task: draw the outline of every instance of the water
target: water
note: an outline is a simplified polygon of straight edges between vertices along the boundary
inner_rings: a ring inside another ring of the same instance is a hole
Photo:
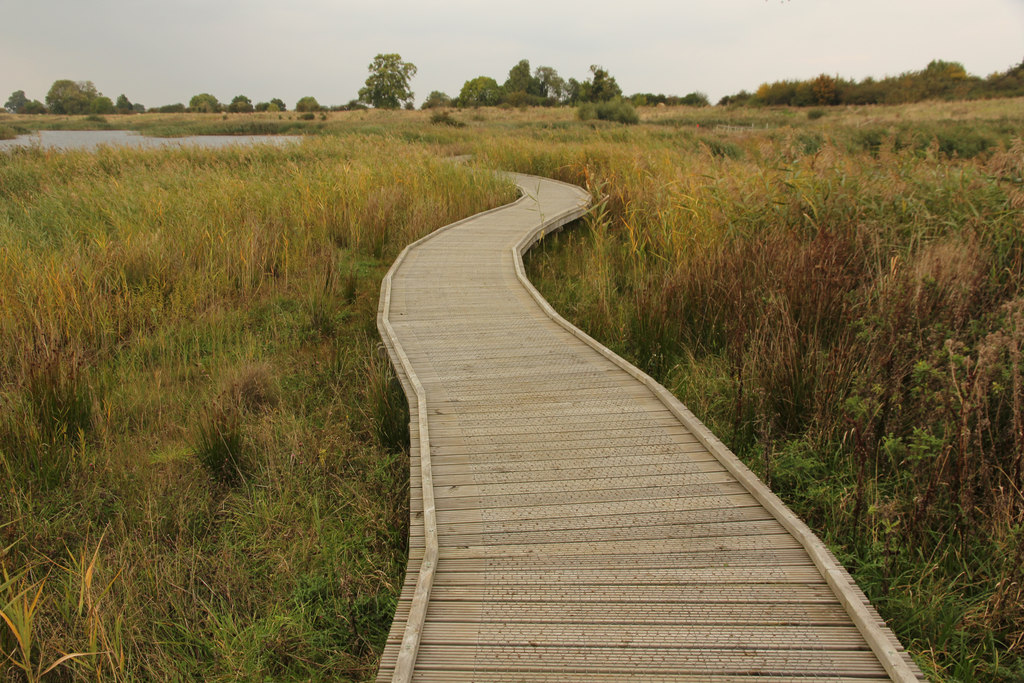
[[[66,131],[48,131],[44,130],[24,135],[8,140],[0,140],[0,152],[16,148],[37,146],[45,149],[68,150],[94,150],[101,146],[132,147],[152,149],[170,147],[192,146],[204,148],[218,148],[236,145],[269,144],[281,145],[298,139],[293,136],[245,135],[217,135],[170,138],[147,137],[132,131],[116,130]]]

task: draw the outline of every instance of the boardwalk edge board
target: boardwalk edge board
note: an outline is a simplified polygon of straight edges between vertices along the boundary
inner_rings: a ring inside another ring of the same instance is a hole
[[[765,509],[769,511],[804,548],[891,678],[902,683],[922,680],[921,676],[905,659],[906,654],[889,630],[881,626],[884,622],[859,590],[850,575],[812,530],[798,517],[722,442],[675,396],[651,377],[619,356],[565,319],[547,301],[526,276],[522,256],[548,234],[543,225],[525,236],[512,250],[517,278],[549,318],[586,344],[644,384],[698,439]]]
[[[823,579],[822,590],[832,592],[890,678],[897,681],[916,681],[922,678],[916,666],[843,567],[803,521],[798,518],[760,480],[677,399],[661,385],[561,317],[526,278],[522,255],[547,235],[586,214],[590,205],[590,194],[578,186],[533,176],[500,172],[517,183],[521,196],[515,201],[439,228],[403,249],[382,281],[377,326],[410,408],[410,453],[410,483],[411,513],[410,542],[417,541],[416,551],[410,548],[410,560],[403,591],[407,614],[398,651],[390,650],[388,669],[393,668],[393,682],[412,681],[439,559],[439,549],[426,392],[390,321],[393,278],[410,252],[422,244],[460,225],[532,200],[529,187],[543,182],[564,185],[579,197],[578,205],[547,217],[541,211],[538,222],[510,249],[517,279],[549,319],[640,382],[678,420],[767,512],[795,539],[793,545],[802,547]],[[397,644],[399,635],[392,631],[391,637]],[[439,584],[439,595],[447,590]],[[422,541],[412,538],[422,534]]]

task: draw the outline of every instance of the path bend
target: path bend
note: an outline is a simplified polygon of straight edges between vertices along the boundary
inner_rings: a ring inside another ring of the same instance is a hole
[[[405,584],[378,675],[379,681],[710,681],[758,676],[778,680],[920,680],[921,674],[863,595],[822,543],[668,391],[560,317],[526,280],[520,255],[541,237],[585,213],[590,197],[580,188],[548,179],[512,174],[523,195],[518,201],[448,226],[405,248],[384,280],[377,324],[411,406],[410,555]]]

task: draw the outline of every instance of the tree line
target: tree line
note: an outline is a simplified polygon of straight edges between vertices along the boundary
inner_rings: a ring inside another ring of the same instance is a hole
[[[188,106],[179,103],[148,109],[141,103],[132,103],[124,93],[113,100],[99,92],[92,81],[76,81],[61,79],[54,82],[45,98],[45,103],[29,99],[23,90],[14,91],[4,105],[7,112],[23,114],[95,115],[143,113],[150,111],[166,113],[185,112],[229,112],[286,111],[287,107],[281,99],[277,98],[255,104],[246,96],[240,94],[224,105],[214,96],[208,93],[201,93],[192,97]],[[320,110],[320,105],[312,98],[304,97],[296,105],[296,111],[307,111]]]
[[[807,106],[897,104],[927,100],[953,100],[1024,96],[1024,62],[984,78],[968,74],[961,63],[933,60],[926,68],[876,80],[870,76],[860,81],[822,74],[810,80],[785,80],[762,84],[753,94],[745,90],[720,98],[718,105],[773,106]],[[636,106],[667,105],[710,106],[707,95],[695,91],[684,96],[644,93],[624,97],[617,80],[603,67],[592,64],[589,77],[581,81],[574,78],[563,79],[552,66],[539,66],[532,70],[528,59],[522,59],[510,69],[503,83],[485,74],[466,81],[456,98],[438,90],[428,94],[421,108],[499,106],[578,106],[588,104],[628,103]],[[345,110],[371,107],[388,109],[413,107],[414,94],[409,85],[418,68],[395,53],[378,54],[368,67],[369,74],[356,99],[340,106],[324,107],[312,95],[299,98],[293,110],[303,114],[326,110]],[[145,105],[131,102],[124,93],[113,100],[99,92],[92,82],[62,79],[54,82],[43,101],[30,100],[22,89],[13,92],[4,106],[8,112],[23,114],[122,114],[147,112]],[[214,113],[284,112],[289,109],[280,97],[255,103],[243,94],[224,104],[210,93],[198,93],[187,104],[175,103],[148,110],[163,113],[187,112]]]
[[[4,106],[8,112],[22,114],[39,114],[94,115],[140,113],[148,111],[164,113],[220,113],[287,112],[287,105],[280,97],[254,103],[247,95],[237,95],[228,103],[221,103],[216,96],[206,92],[193,95],[187,106],[183,103],[164,105],[147,110],[145,106],[131,102],[124,93],[114,101],[100,93],[92,81],[77,81],[61,79],[54,82],[45,98],[45,103],[29,99],[23,90],[14,91]],[[341,107],[329,107],[334,110],[372,107],[381,108],[396,108],[403,105],[411,109],[413,94],[409,87],[409,81],[417,71],[415,65],[403,61],[399,54],[378,54],[369,66],[370,73],[363,88],[359,92],[359,98]],[[304,114],[326,110],[313,96],[304,96],[295,103],[294,111]]]
[[[539,66],[531,70],[529,59],[522,59],[510,69],[503,83],[490,76],[483,75],[467,80],[456,98],[440,91],[430,92],[421,108],[497,106],[576,106],[587,103],[604,103],[617,100],[624,100],[638,106],[663,104],[680,104],[706,107],[709,103],[706,94],[695,92],[682,97],[648,93],[639,93],[625,98],[614,76],[600,65],[591,65],[589,77],[581,81],[574,78],[565,79],[551,66]]]
[[[721,98],[719,105],[777,106],[781,105],[801,107],[806,106],[900,104],[932,100],[966,100],[1024,96],[1024,62],[1001,72],[996,72],[984,78],[968,74],[962,63],[933,60],[923,70],[906,72],[877,80],[869,76],[860,81],[822,74],[809,80],[785,80],[761,84],[754,93],[744,91]]]

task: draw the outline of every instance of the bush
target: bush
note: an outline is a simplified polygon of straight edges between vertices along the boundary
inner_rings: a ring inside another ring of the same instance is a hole
[[[465,127],[466,124],[452,117],[450,113],[446,111],[437,111],[431,115],[430,120],[431,123],[437,125],[445,125],[458,128]]]
[[[312,112],[319,111],[321,107],[317,100],[311,96],[305,96],[298,100],[295,106],[295,112]]]
[[[579,106],[577,114],[579,119],[585,121],[597,119],[617,122],[627,124],[635,124],[639,122],[639,117],[634,107],[628,102],[619,98],[604,102],[594,103],[586,103]]]
[[[807,111],[807,118],[810,120],[816,120],[824,117],[826,113],[824,109],[817,108]]]

